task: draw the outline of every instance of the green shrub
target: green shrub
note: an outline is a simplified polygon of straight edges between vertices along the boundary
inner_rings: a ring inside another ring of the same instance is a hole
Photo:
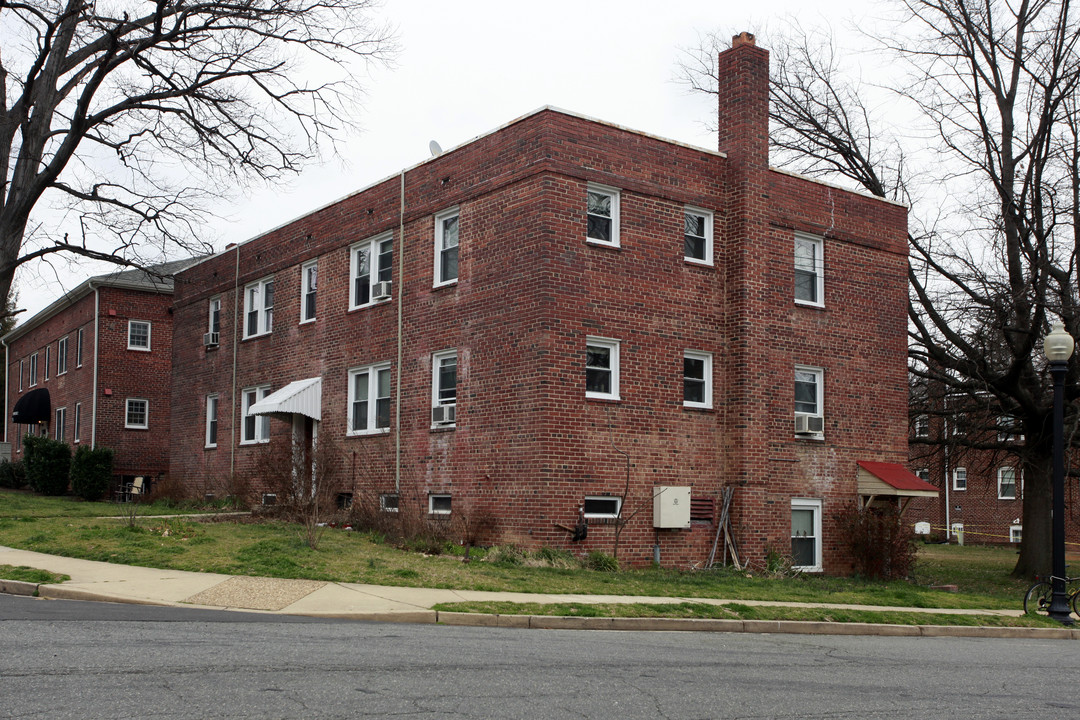
[[[71,463],[70,475],[72,492],[88,501],[97,501],[102,499],[108,489],[111,479],[114,453],[110,448],[102,447],[93,448],[83,445],[77,449]]]
[[[27,481],[25,467],[22,461],[4,461],[0,463],[0,487],[15,489],[19,489],[25,486]]]
[[[64,495],[68,489],[71,460],[70,447],[65,443],[42,436],[27,436],[24,441],[26,477],[32,489],[39,494],[48,495]]]
[[[617,572],[619,569],[619,564],[616,558],[603,552],[594,550],[589,552],[585,560],[585,567],[592,570],[606,572]]]
[[[913,528],[902,521],[900,514],[893,506],[882,509],[860,509],[852,505],[836,514],[840,542],[851,555],[856,575],[868,579],[903,579],[910,576],[914,568],[917,550]]]

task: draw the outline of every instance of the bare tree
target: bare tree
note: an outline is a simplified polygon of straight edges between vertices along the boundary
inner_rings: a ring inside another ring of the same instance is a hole
[[[270,180],[295,172],[350,125],[359,90],[357,62],[384,61],[393,50],[390,34],[370,21],[373,0],[32,0],[23,2],[0,1],[0,26],[4,37],[0,71],[0,167],[5,185],[0,200],[0,297],[7,297],[16,268],[33,259],[66,253],[142,267],[177,249],[188,255],[206,249],[196,238],[196,227],[207,218],[208,202],[225,190],[256,179]],[[59,227],[50,226],[37,217],[45,206],[67,212]]]
[[[894,103],[910,108],[918,127],[890,125],[872,112],[857,81],[839,71],[832,38],[812,38],[795,30],[787,40],[775,36],[770,115],[777,162],[812,175],[844,180],[879,196],[911,203],[909,336],[911,372],[981,406],[994,405],[983,417],[1015,417],[1025,440],[1018,450],[1024,473],[1024,535],[1015,575],[1028,576],[1050,570],[1052,404],[1040,345],[1052,319],[1060,316],[1073,337],[1080,335],[1077,295],[1080,240],[1080,147],[1075,96],[1080,75],[1077,48],[1080,25],[1069,0],[895,0],[903,19],[881,43],[909,74],[891,79]],[[1066,381],[1067,427],[1075,427],[1080,374],[1074,361]],[[692,88],[710,90],[692,58],[717,50],[711,46],[689,54],[681,70]],[[916,173],[908,159],[928,146],[933,150],[932,165]]]

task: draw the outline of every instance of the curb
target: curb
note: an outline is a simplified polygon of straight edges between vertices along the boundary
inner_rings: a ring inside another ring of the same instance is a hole
[[[22,596],[38,596],[40,586],[39,584],[22,581],[0,579],[0,593]]]

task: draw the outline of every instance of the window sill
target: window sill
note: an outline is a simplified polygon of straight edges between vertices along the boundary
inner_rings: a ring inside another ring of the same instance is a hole
[[[242,341],[252,340],[272,335],[272,331],[246,336],[242,338]]]
[[[204,445],[204,450],[216,450],[218,446],[216,444],[214,445]]]
[[[298,323],[300,326],[313,324],[316,322],[317,318],[311,318],[309,319],[303,320]]]
[[[621,250],[621,244],[617,242],[606,242],[590,238],[586,238],[586,243],[591,246],[617,250]]]
[[[796,306],[810,309],[825,310],[825,304],[816,302],[806,301],[795,299],[794,302]]]
[[[364,437],[386,435],[390,434],[390,428],[379,428],[374,430],[350,431],[346,433],[346,437]]]
[[[818,443],[824,443],[826,438],[825,438],[824,434],[815,434],[813,435],[807,434],[803,435],[795,435],[794,438],[799,441],[811,442]]]
[[[132,430],[145,431],[149,430],[149,426],[129,426],[125,425],[125,430]]]
[[[456,424],[440,425],[433,425],[429,428],[431,432],[440,432],[451,431],[456,430]]]
[[[452,280],[432,285],[432,290],[437,290],[450,287],[456,286],[458,283],[458,279]]]
[[[245,441],[243,440],[239,442],[239,446],[251,446],[268,443],[270,439],[261,439],[259,440],[249,440]]]
[[[614,403],[621,402],[621,397],[612,395],[602,395],[590,394],[587,392],[585,397],[587,401],[595,401],[605,403]]]
[[[692,411],[709,413],[713,413],[715,410],[712,406],[702,405],[690,405],[683,403],[682,409],[686,411]]]
[[[127,351],[143,352],[147,352],[147,353],[151,352],[151,348],[147,348],[127,346]]]
[[[351,312],[364,310],[372,307],[389,303],[392,299],[392,297],[377,299],[361,305],[350,306],[346,312],[352,313]]]
[[[704,269],[714,269],[715,267],[714,263],[706,260],[701,260],[693,258],[684,257],[684,263],[693,266]]]

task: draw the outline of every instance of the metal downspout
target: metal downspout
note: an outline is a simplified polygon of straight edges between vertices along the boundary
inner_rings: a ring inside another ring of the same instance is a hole
[[[94,302],[94,339],[93,362],[92,396],[91,443],[91,449],[96,449],[97,414],[98,404],[98,380],[99,358],[100,314],[100,301],[99,288],[94,286],[95,299]]]
[[[8,396],[10,392],[9,361],[9,347],[5,340],[0,340],[4,347],[4,385],[5,389],[4,404],[3,442],[8,443]]]
[[[239,256],[240,244],[235,247],[236,262],[235,260],[234,285],[233,331],[232,346],[232,377],[230,411],[230,481],[235,474],[236,438],[236,430],[235,423],[237,403],[236,389],[237,385],[238,337],[238,316],[239,296],[238,289],[239,267]]]
[[[401,465],[401,401],[403,346],[403,306],[404,284],[404,222],[405,200],[405,169],[400,172],[400,188],[398,250],[399,266],[397,289],[397,356],[396,365],[397,377],[395,399],[395,493],[400,495]]]

